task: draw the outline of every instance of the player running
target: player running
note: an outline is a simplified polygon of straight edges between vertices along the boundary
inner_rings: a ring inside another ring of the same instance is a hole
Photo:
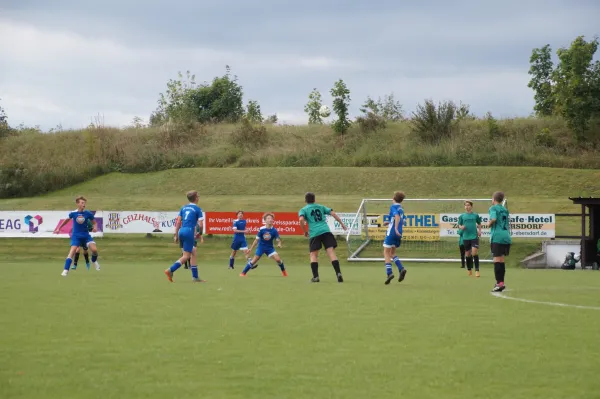
[[[175,262],[170,268],[165,270],[164,272],[170,282],[173,282],[173,274],[189,259],[191,259],[191,264],[192,280],[195,282],[206,282],[198,277],[197,260],[197,248],[194,246],[195,242],[197,225],[200,229],[200,237],[202,233],[202,222],[204,218],[201,208],[197,205],[199,200],[199,196],[197,191],[191,191],[187,193],[187,198],[191,203],[182,207],[176,220],[175,228],[174,241],[176,242],[180,241],[183,249],[183,254],[180,259]]]
[[[503,192],[494,192],[492,200],[492,205],[489,210],[489,217],[490,221],[488,226],[491,230],[491,249],[493,258],[496,283],[491,292],[502,292],[505,288],[505,256],[509,255],[511,245],[512,241],[509,228],[509,213],[507,209],[501,205],[505,197]]]
[[[326,215],[330,215],[340,224],[344,231],[348,229],[339,217],[332,209],[320,204],[315,203],[316,198],[314,193],[309,192],[305,194],[305,201],[306,205],[299,211],[299,221],[305,237],[309,237],[309,245],[311,268],[313,276],[311,282],[318,283],[320,280],[318,269],[318,255],[320,250],[324,247],[336,274],[338,283],[343,283],[343,279],[339,262],[335,252],[337,246],[337,242],[327,223]]]
[[[276,241],[279,249],[283,246],[277,229],[273,227],[274,219],[274,215],[271,213],[266,213],[263,217],[265,225],[260,228],[254,241],[248,252],[252,251],[256,245],[257,248],[256,253],[252,259],[248,261],[240,276],[245,278],[250,269],[254,269],[258,266],[257,263],[261,256],[265,254],[270,258],[277,262],[284,277],[287,277],[288,275],[283,262],[274,247],[273,242]]]
[[[401,204],[405,197],[405,193],[398,191],[394,193],[393,202],[390,207],[389,220],[386,224],[389,224],[383,244],[385,264],[387,276],[385,283],[387,286],[395,277],[392,268],[392,260],[399,270],[399,277],[398,282],[402,282],[405,278],[407,271],[403,266],[396,253],[397,249],[401,246],[402,235],[405,218],[404,211]]]
[[[202,230],[199,225],[196,225],[195,234],[194,248],[197,248],[198,241],[197,240],[199,237],[201,243],[204,243],[204,239],[202,235]],[[190,263],[190,259],[189,259],[185,262],[184,267],[184,269],[189,269],[191,265]],[[183,250],[183,243],[184,242],[180,241],[181,254],[183,255],[184,251]]]
[[[465,212],[458,217],[458,227],[463,232],[462,236],[466,258],[466,264],[469,276],[472,276],[473,263],[475,268],[476,277],[480,277],[478,249],[479,247],[479,238],[481,235],[482,221],[480,215],[473,212],[473,201],[464,201]]]
[[[248,231],[246,229],[246,221],[244,218],[244,212],[241,210],[239,210],[236,215],[237,219],[233,223],[233,230],[234,234],[233,239],[231,246],[232,251],[230,256],[229,263],[229,269],[234,269],[235,256],[236,256],[238,250],[243,251],[247,261],[251,260],[248,258],[249,251],[245,235]]]
[[[69,213],[68,218],[63,220],[63,222],[54,230],[54,234],[59,234],[60,230],[72,220],[73,224],[69,251],[62,274],[63,278],[67,276],[75,254],[79,247],[86,247],[90,249],[92,253],[91,261],[95,266],[96,270],[100,271],[100,266],[97,260],[98,256],[97,246],[90,234],[88,230],[88,221],[92,222],[92,232],[97,232],[97,224],[93,213],[86,209],[87,200],[84,196],[80,196],[75,199],[77,207],[76,211]]]

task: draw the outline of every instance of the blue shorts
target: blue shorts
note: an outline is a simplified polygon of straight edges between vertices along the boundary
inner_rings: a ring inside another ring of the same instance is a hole
[[[259,257],[266,254],[268,257],[272,257],[272,256],[277,254],[277,253],[274,248],[262,248],[259,246],[256,251],[255,255]]]
[[[231,245],[231,249],[236,251],[239,250],[247,250],[248,248],[247,242],[245,238],[235,238],[232,243]]]
[[[399,248],[401,245],[401,241],[402,237],[394,234],[395,235],[387,235],[384,240],[383,247],[386,248]]]
[[[95,242],[89,233],[87,235],[71,236],[71,240],[70,244],[71,246],[82,247],[87,250],[87,246],[91,243],[95,243]]]
[[[195,245],[195,237],[194,230],[188,227],[182,227],[179,231],[178,236],[180,243],[181,247],[184,252],[192,252]]]

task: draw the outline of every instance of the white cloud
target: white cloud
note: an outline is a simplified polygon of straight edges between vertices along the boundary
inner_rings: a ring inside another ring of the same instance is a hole
[[[182,65],[191,65],[204,73],[197,81],[208,80],[213,76],[223,74],[225,64],[239,65],[246,75],[285,75],[304,71],[353,68],[356,64],[319,56],[305,56],[289,54],[252,54],[196,47],[144,48],[130,47],[118,42],[101,38],[92,39],[67,31],[47,31],[28,25],[0,20],[0,46],[3,50],[3,72],[0,76],[0,98],[12,124],[24,123],[49,128],[60,122],[66,127],[80,127],[88,124],[92,115],[104,114],[106,125],[122,125],[131,121],[134,114],[146,117],[155,108],[158,93],[164,90],[167,80],[175,77],[176,71],[183,70]]]

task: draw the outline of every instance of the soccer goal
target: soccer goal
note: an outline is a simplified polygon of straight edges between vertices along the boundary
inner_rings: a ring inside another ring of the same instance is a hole
[[[458,218],[464,211],[464,199],[405,199],[402,203],[406,217],[403,233],[402,243],[399,252],[400,260],[419,262],[460,262],[459,238],[458,233]],[[346,236],[348,251],[348,261],[362,261],[366,262],[383,261],[383,241],[386,234],[389,210],[391,203],[391,199],[363,199],[358,209]],[[484,228],[480,240],[479,254],[480,262],[492,262],[489,230]],[[485,199],[467,199],[473,202],[473,211],[481,216],[484,225],[489,222],[488,211],[491,204],[491,198]],[[502,204],[507,207],[507,199]]]

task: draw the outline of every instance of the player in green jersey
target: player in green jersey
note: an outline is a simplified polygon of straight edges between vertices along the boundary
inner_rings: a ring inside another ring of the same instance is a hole
[[[340,224],[344,231],[348,229],[336,213],[331,209],[325,206],[315,203],[316,199],[315,194],[310,192],[305,194],[305,201],[307,205],[299,211],[299,218],[300,224],[305,236],[310,238],[309,244],[310,260],[313,277],[311,281],[316,283],[320,281],[318,270],[318,254],[322,247],[326,247],[325,248],[336,274],[338,282],[343,282],[339,261],[335,253],[337,242],[327,223],[326,215],[330,215]]]
[[[489,227],[491,230],[491,248],[493,259],[496,284],[491,292],[502,292],[505,288],[505,256],[509,256],[511,242],[509,211],[502,205],[505,196],[503,192],[494,192],[492,200],[492,205],[489,210]]]
[[[466,261],[465,254],[465,248],[463,240],[463,230],[459,229],[458,228],[457,233],[459,237],[459,248],[461,259],[461,268],[465,268]]]
[[[464,244],[466,259],[466,264],[468,271],[468,275],[472,275],[473,264],[475,265],[476,277],[480,277],[478,249],[479,247],[479,238],[481,235],[481,218],[478,214],[473,212],[473,201],[465,201],[464,206],[466,212],[460,215],[458,221],[459,229],[463,231],[462,239]]]

